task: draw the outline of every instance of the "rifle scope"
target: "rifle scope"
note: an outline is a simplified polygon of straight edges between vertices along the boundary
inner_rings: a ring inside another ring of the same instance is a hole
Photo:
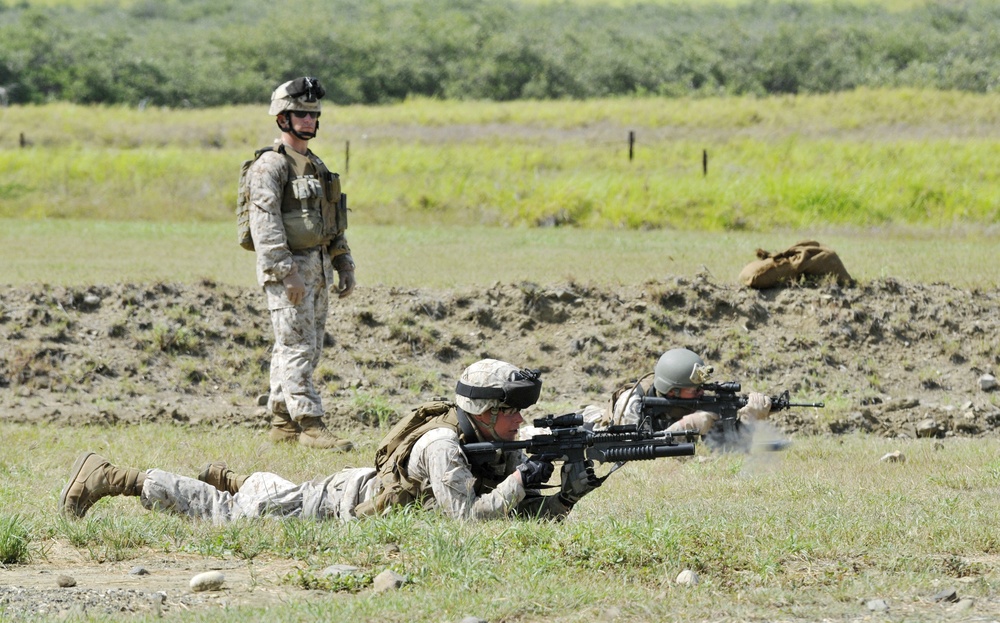
[[[583,425],[583,418],[582,414],[572,413],[560,415],[561,416],[548,415],[544,417],[533,419],[533,425],[537,428],[575,428]]]
[[[700,387],[705,390],[720,393],[739,393],[741,390],[741,386],[740,382],[734,381],[729,381],[727,382],[714,382],[702,384]]]

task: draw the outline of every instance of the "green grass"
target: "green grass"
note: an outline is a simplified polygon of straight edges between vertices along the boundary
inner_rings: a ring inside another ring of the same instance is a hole
[[[629,6],[640,3],[644,4],[683,5],[696,6],[710,4],[715,4],[723,6],[740,6],[749,4],[755,0],[592,0],[569,0],[574,4],[583,5]],[[80,9],[100,5],[110,5],[125,7],[130,7],[139,4],[138,0],[119,0],[115,1],[101,0],[24,0],[24,4],[34,7],[45,7],[68,6]],[[924,5],[927,0],[838,0],[843,3],[854,4],[864,6],[882,6],[889,10],[897,11],[915,8]],[[837,0],[798,0],[806,4],[823,5],[834,4]],[[548,4],[557,0],[516,0],[514,1],[523,4]]]
[[[459,103],[412,100],[396,106],[335,108],[313,148],[342,174],[354,225],[501,226],[571,225],[583,228],[742,231],[803,230],[828,225],[858,229],[906,225],[934,230],[995,225],[1000,217],[1000,180],[994,166],[1000,151],[999,96],[899,90],[795,98],[629,99],[576,102]],[[61,104],[2,110],[6,128],[0,143],[13,145],[20,128],[27,128],[32,148],[0,150],[0,168],[9,172],[0,183],[0,217],[92,219],[190,223],[232,221],[238,163],[273,138],[273,127],[262,111],[251,107],[189,111],[88,108]],[[637,133],[634,161],[627,160],[628,131]],[[708,174],[702,170],[703,154],[708,156]]]
[[[994,531],[1000,468],[990,440],[950,439],[938,450],[932,440],[893,440],[857,436],[800,439],[781,454],[705,456],[708,460],[665,460],[630,464],[580,504],[565,523],[502,521],[463,524],[414,511],[348,524],[293,520],[215,525],[144,511],[134,498],[103,499],[82,522],[67,522],[54,516],[56,499],[76,452],[90,447],[122,465],[157,466],[192,475],[203,461],[224,458],[241,471],[264,468],[299,481],[371,460],[376,434],[360,437],[361,453],[338,457],[261,443],[261,433],[239,429],[192,432],[172,425],[73,429],[3,424],[5,485],[0,494],[5,514],[34,517],[29,552],[44,562],[46,549],[65,541],[91,561],[118,561],[183,554],[264,564],[290,558],[301,572],[283,580],[288,587],[327,588],[310,580],[329,564],[351,564],[373,573],[390,568],[411,578],[405,589],[373,600],[360,587],[337,584],[269,612],[277,620],[292,620],[307,613],[329,619],[437,621],[458,620],[472,613],[490,620],[588,621],[617,610],[628,620],[850,619],[867,616],[864,600],[881,598],[920,621],[944,615],[944,607],[929,598],[943,586],[957,585],[962,596],[978,599],[979,614],[989,614],[997,580],[1000,543]],[[672,583],[684,567],[698,572],[702,583],[690,590]],[[243,620],[261,613],[238,609],[215,612],[213,620]],[[899,448],[908,458],[904,464],[879,463],[879,456]],[[388,553],[386,544],[398,544],[399,554]]]
[[[947,282],[960,287],[996,287],[1000,282],[1000,269],[995,260],[999,232],[951,229],[938,232],[906,229],[857,231],[822,228],[762,233],[736,232],[587,230],[560,228],[508,228],[428,226],[357,226],[348,230],[360,288],[379,285],[403,287],[485,287],[493,283],[532,281],[538,283],[635,284],[707,271],[715,281],[735,283],[741,268],[755,258],[754,249],[782,250],[805,238],[817,239],[837,250],[850,274],[862,280],[890,277],[906,281]],[[0,263],[5,267],[0,283],[15,285],[38,283],[57,285],[176,282],[194,283],[203,279],[255,288],[254,255],[237,246],[235,223],[186,224],[44,219],[40,220],[0,219]]]

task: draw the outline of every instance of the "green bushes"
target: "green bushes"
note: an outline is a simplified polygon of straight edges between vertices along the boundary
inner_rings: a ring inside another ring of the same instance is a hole
[[[909,87],[991,92],[1000,87],[1000,40],[995,33],[1000,7],[986,0],[935,4],[894,12],[869,4],[755,1],[727,8],[715,3],[616,6],[555,3],[476,2],[469,0],[305,0],[196,3],[173,1],[135,3],[125,10],[102,2],[86,8],[0,8],[0,82],[10,103],[69,102],[199,107],[262,102],[277,82],[303,73],[321,76],[334,103],[386,103],[415,96],[506,101],[518,99],[588,98],[642,94],[658,95],[824,93],[858,88]]]

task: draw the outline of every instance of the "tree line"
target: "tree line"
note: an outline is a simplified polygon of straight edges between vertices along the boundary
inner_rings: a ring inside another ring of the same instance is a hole
[[[824,93],[860,88],[911,87],[992,93],[1000,84],[1000,5],[989,0],[950,0],[895,13],[869,4],[752,1],[734,8],[714,4],[599,6],[569,2],[524,4],[508,0],[212,0],[142,0],[122,6],[112,0],[82,6],[32,7],[30,0],[8,5],[0,2],[0,103],[24,104],[65,101],[77,103],[204,107],[265,102],[275,84],[299,75],[318,75],[334,103],[380,104],[415,96],[503,101],[521,99],[578,99],[634,95],[673,96]]]

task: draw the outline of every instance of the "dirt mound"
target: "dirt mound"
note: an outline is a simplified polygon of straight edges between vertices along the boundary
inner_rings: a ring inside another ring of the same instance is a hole
[[[859,429],[885,435],[931,436],[992,434],[1000,425],[1000,393],[990,389],[990,377],[1000,365],[1000,290],[960,290],[944,284],[923,285],[883,279],[848,288],[823,284],[757,291],[714,282],[703,275],[624,286],[501,284],[475,289],[436,290],[362,287],[349,299],[332,303],[324,354],[317,376],[330,418],[340,427],[374,426],[431,397],[451,394],[462,366],[486,356],[542,369],[545,385],[536,416],[606,401],[610,390],[647,372],[667,347],[690,347],[716,366],[718,380],[738,380],[745,388],[772,394],[788,389],[795,400],[826,402],[826,409],[796,409],[774,414],[773,420],[786,434],[842,433]],[[64,287],[0,287],[0,416],[6,421],[80,425],[171,421],[192,426],[265,425],[256,396],[266,393],[271,331],[262,293],[203,281],[199,284],[129,284]]]

